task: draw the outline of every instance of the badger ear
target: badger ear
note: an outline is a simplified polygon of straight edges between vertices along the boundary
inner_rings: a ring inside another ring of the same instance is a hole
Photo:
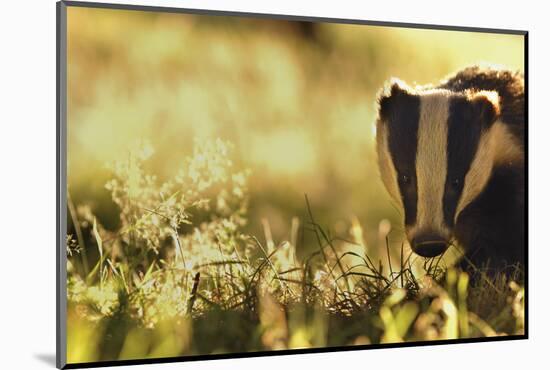
[[[392,107],[394,107],[396,103],[410,95],[410,89],[406,83],[396,78],[393,78],[386,82],[383,89],[379,92],[377,101],[378,103],[379,117],[383,119],[388,119],[392,111]]]
[[[473,107],[474,113],[474,117],[478,118],[481,122],[484,127],[489,127],[496,121],[500,114],[500,109],[499,94],[495,91],[479,91],[472,95],[471,100]]]

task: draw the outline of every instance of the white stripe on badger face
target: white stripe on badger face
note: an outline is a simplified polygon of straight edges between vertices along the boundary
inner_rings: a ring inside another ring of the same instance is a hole
[[[457,206],[454,218],[456,222],[463,209],[475,199],[483,191],[489,180],[494,166],[512,166],[524,160],[524,153],[514,137],[509,131],[504,123],[498,121],[493,124],[489,130],[482,132],[477,150],[469,169],[465,177],[463,190]]]
[[[478,148],[468,171],[465,176],[463,189],[457,205],[454,217],[455,224],[457,221],[458,217],[464,208],[476,198],[481,192],[487,183],[492,170],[494,151],[494,140],[490,130],[489,132],[484,132],[482,133],[479,141]]]
[[[450,236],[450,232],[445,225],[444,218],[443,201],[447,171],[447,149],[449,102],[449,92],[433,90],[420,95],[420,112],[416,160],[417,192],[417,205],[416,224],[408,231],[409,241],[420,233],[427,232],[433,232],[447,238]]]
[[[397,173],[389,151],[388,136],[388,131],[387,126],[383,122],[379,121],[376,128],[377,132],[376,136],[377,140],[377,147],[378,161],[381,177],[384,184],[390,195],[397,205],[403,212],[404,209],[403,202],[400,193],[399,187],[397,181]]]

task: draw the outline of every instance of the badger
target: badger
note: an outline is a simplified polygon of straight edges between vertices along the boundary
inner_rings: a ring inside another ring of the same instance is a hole
[[[522,73],[491,67],[472,66],[464,69],[436,85],[411,87],[398,79],[392,78],[378,96],[378,117],[376,123],[376,144],[379,169],[383,184],[403,215],[405,234],[413,252],[423,257],[441,256],[450,246],[460,246],[463,252],[459,267],[494,269],[500,266],[524,265],[524,218],[525,214],[524,179],[524,133],[525,117],[524,78]]]

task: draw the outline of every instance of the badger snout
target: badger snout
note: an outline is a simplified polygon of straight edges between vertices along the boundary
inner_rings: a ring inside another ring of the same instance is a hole
[[[428,234],[420,235],[414,238],[413,239],[411,245],[413,251],[417,254],[423,257],[435,257],[440,255],[445,252],[448,246],[448,243],[446,239],[439,235],[434,233],[430,233]]]

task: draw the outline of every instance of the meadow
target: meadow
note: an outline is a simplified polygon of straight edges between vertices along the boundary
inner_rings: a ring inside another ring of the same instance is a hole
[[[524,272],[518,268],[508,275],[467,274],[451,267],[461,252],[452,248],[441,258],[425,260],[413,254],[405,241],[399,212],[393,206],[378,177],[374,147],[375,94],[389,77],[396,76],[411,83],[433,83],[462,66],[477,63],[499,63],[523,71],[523,42],[520,36],[330,24],[318,24],[224,17],[69,8],[68,27],[68,292],[68,363],[384,343],[523,334],[524,328]]]

